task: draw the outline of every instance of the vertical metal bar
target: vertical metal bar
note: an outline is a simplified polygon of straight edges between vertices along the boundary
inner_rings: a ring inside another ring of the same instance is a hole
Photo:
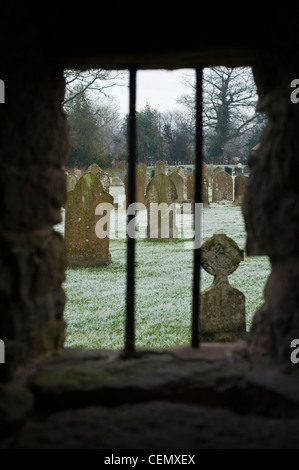
[[[126,304],[125,346],[125,355],[133,354],[135,351],[135,239],[128,236],[127,234],[127,281]],[[128,148],[129,157],[128,160],[128,207],[136,201],[136,118],[136,69],[130,69],[130,84],[129,125]],[[128,215],[127,220],[128,224],[134,217],[134,215]]]
[[[202,149],[203,145],[202,116],[203,107],[202,100],[202,90],[203,68],[201,67],[196,69],[196,127],[195,152],[196,156],[195,167],[195,208],[197,204],[202,203]],[[200,278],[201,252],[200,248],[194,249],[194,261],[193,284],[192,324],[192,333],[191,346],[195,348],[199,348],[199,326],[200,304]],[[194,214],[198,214],[196,210]],[[194,224],[195,228],[198,224]]]

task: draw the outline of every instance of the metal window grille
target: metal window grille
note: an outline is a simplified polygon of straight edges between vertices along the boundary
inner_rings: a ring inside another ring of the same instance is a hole
[[[135,341],[135,242],[134,238],[127,236],[127,280],[126,303],[125,344],[124,356],[131,356],[136,354]],[[129,71],[130,80],[129,87],[130,91],[129,106],[129,134],[128,145],[129,149],[128,166],[128,205],[133,204],[136,198],[136,137],[136,81],[137,69],[132,67]],[[196,124],[195,153],[196,157],[195,164],[195,204],[202,203],[202,143],[203,139],[202,128],[202,80],[203,68],[199,66],[196,70]],[[199,323],[200,301],[200,277],[201,249],[194,249],[193,278],[193,282],[191,338],[191,345],[194,349],[199,347]],[[128,224],[134,217],[134,215],[128,215]]]

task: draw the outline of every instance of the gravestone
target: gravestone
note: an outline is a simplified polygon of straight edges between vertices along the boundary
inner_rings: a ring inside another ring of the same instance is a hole
[[[134,202],[139,203],[146,205],[145,195],[146,181],[144,174],[140,171],[139,170],[137,165],[136,172],[136,197]],[[124,178],[125,191],[126,199],[125,207],[128,208],[128,173],[127,173]]]
[[[160,175],[158,174],[162,174],[166,175],[166,166],[164,162],[160,160],[156,162],[154,167],[155,175],[156,176]]]
[[[203,178],[208,178],[208,167],[206,163],[204,162],[202,162],[202,174]]]
[[[243,171],[242,167],[235,167],[235,176],[241,175],[243,172]]]
[[[73,191],[69,193],[67,202],[65,206],[65,240],[69,267],[87,267],[100,266],[109,264],[111,260],[111,256],[109,252],[109,239],[107,236],[102,239],[98,238],[96,234],[96,224],[102,216],[96,216],[95,213],[97,206],[102,203],[108,203],[113,205],[113,197],[104,191],[101,183],[97,177],[91,173],[87,173],[81,177]]]
[[[67,193],[68,193],[74,190],[76,185],[78,181],[77,177],[73,174],[67,174],[66,177],[67,184],[66,182],[67,189]]]
[[[212,176],[212,180],[213,179],[220,173],[224,171],[221,167],[217,166],[219,167],[213,168]]]
[[[176,188],[177,196],[178,194],[177,200],[176,202],[180,204],[184,201],[184,183],[183,178],[179,175],[177,171],[174,171],[170,176],[171,181],[173,182]]]
[[[176,214],[175,203],[178,197],[175,185],[169,177],[162,173],[153,178],[149,183],[146,190],[147,221],[146,238],[151,240],[164,239],[172,240],[178,238],[178,230],[176,226]],[[158,211],[158,205],[162,205],[160,207],[161,211]]]
[[[188,175],[187,180],[187,200],[190,201],[194,201],[195,197],[195,171],[194,171]],[[203,177],[202,182],[202,202],[204,207],[208,207],[209,205],[209,199],[208,188],[209,186],[208,177]]]
[[[213,284],[206,290],[200,294],[200,338],[206,341],[233,341],[239,339],[244,339],[246,336],[245,296],[242,292],[232,287],[229,282],[228,276],[234,272],[244,258],[244,253],[232,239],[223,234],[214,234],[214,236],[205,242],[201,248],[201,264],[204,269],[215,278]]]
[[[187,175],[187,200],[191,200],[194,201],[195,195],[195,171],[193,171]]]
[[[149,178],[148,171],[146,164],[141,162],[137,164],[137,170],[141,173],[142,173],[145,179],[146,185],[147,183]]]
[[[96,176],[98,176],[99,173],[103,171],[102,170],[99,166],[100,165],[94,164],[93,164],[89,166],[87,170],[87,173],[91,173],[95,175]]]
[[[99,179],[103,186],[103,188],[105,192],[109,192],[110,184],[110,179],[108,175],[96,164],[91,164],[86,172],[94,174],[98,179]]]
[[[74,169],[73,174],[77,177],[78,181],[82,176],[83,172],[79,169],[75,168],[77,169]]]
[[[225,166],[224,170],[231,176],[232,176],[232,168],[230,167]]]
[[[213,179],[212,198],[213,203],[222,201],[226,200],[229,201],[233,201],[233,178],[229,174],[224,171],[219,171]]]
[[[208,167],[208,173],[209,185],[213,184],[212,183],[213,177],[214,166],[213,164],[209,164]]]
[[[111,186],[123,186],[124,184],[122,180],[121,180],[119,176],[113,176],[111,180]]]
[[[243,199],[248,181],[248,177],[243,174],[239,174],[235,179],[234,196],[234,205],[242,205]]]

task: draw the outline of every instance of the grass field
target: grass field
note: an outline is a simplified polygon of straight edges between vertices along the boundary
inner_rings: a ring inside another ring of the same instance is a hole
[[[190,342],[193,254],[193,244],[190,240],[191,233],[191,216],[185,215],[183,237],[176,242],[150,242],[142,238],[146,223],[145,211],[140,212],[140,229],[141,239],[137,241],[136,283],[136,346],[141,347],[166,347]],[[117,212],[117,221],[113,217],[112,224],[116,224],[117,239],[110,240],[111,263],[108,267],[67,269],[67,280],[64,285],[68,299],[65,311],[65,317],[68,325],[66,347],[108,348],[121,349],[124,343],[125,292],[126,284],[126,254],[125,225],[126,215],[124,209]],[[246,320],[248,329],[254,313],[263,302],[263,289],[270,271],[270,265],[267,257],[246,257],[229,279],[232,286],[242,291],[246,297]],[[207,239],[215,233],[223,233],[232,238],[244,249],[246,240],[245,229],[240,207],[227,204],[214,204],[203,210],[203,240]],[[201,290],[207,289],[214,278],[202,270],[202,279]],[[114,197],[123,194],[123,188],[112,188]],[[178,215],[177,226],[181,229],[181,221]],[[57,229],[63,233],[63,223]]]

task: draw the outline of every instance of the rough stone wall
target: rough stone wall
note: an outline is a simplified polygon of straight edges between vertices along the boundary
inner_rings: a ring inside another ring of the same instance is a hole
[[[1,310],[0,317],[0,338],[5,341],[6,355],[6,368],[1,368],[1,375],[8,377],[15,369],[42,354],[59,348],[63,345],[65,324],[63,317],[65,294],[61,287],[65,274],[65,254],[64,241],[60,235],[53,231],[53,226],[61,221],[61,208],[66,198],[66,182],[63,166],[68,146],[66,119],[61,108],[65,88],[62,70],[56,69],[53,66],[27,62],[23,64],[1,66],[0,75],[6,86],[6,103],[0,106],[0,259],[1,266],[0,297]]]
[[[269,255],[272,265],[272,271],[265,289],[265,303],[255,314],[249,338],[249,351],[253,357],[269,356],[286,369],[294,368],[290,360],[290,344],[292,340],[299,337],[299,186],[299,104],[292,103],[290,96],[293,90],[290,86],[292,80],[299,77],[299,69],[293,57],[285,55],[284,58],[275,59],[268,57],[255,66],[254,73],[259,95],[257,110],[267,114],[268,124],[260,140],[260,146],[252,155],[249,162],[251,172],[243,204],[243,209],[247,232],[247,253],[252,256],[259,255]]]

